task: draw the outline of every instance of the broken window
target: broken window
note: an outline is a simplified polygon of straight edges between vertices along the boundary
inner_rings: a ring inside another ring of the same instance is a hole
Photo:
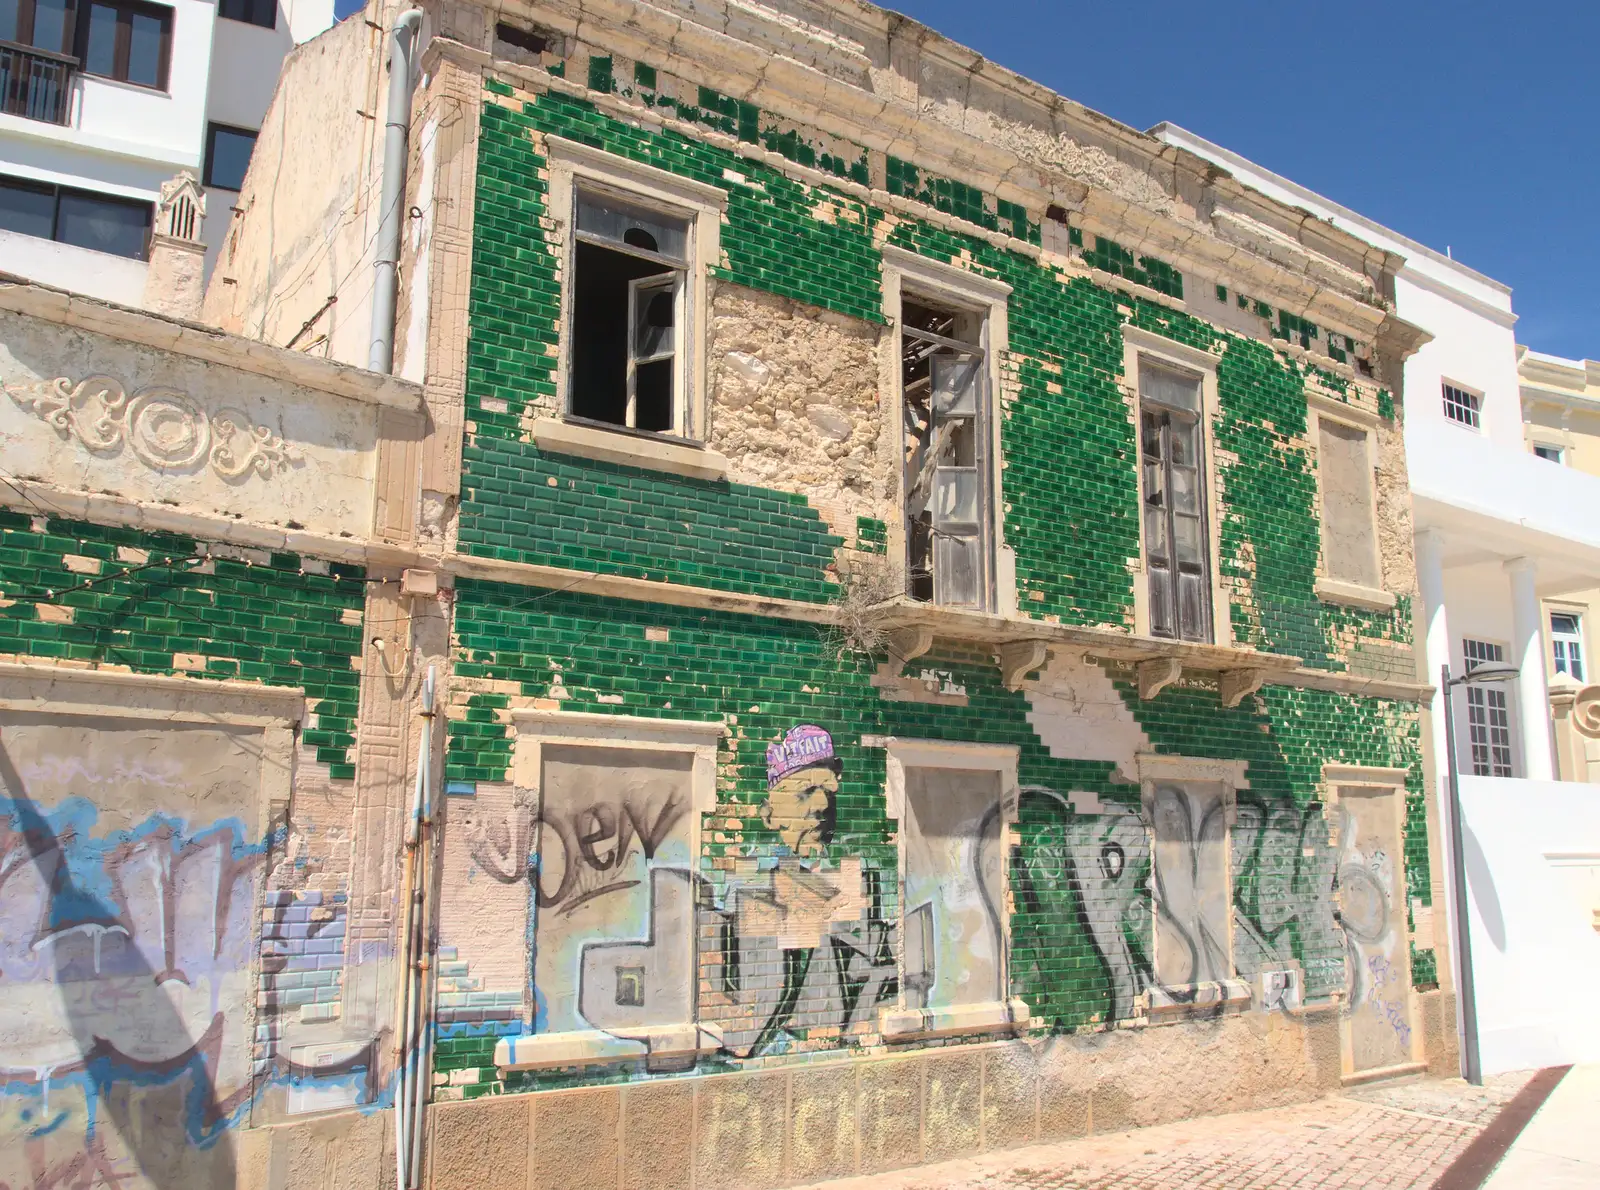
[[[981,315],[935,308],[907,298],[902,304],[902,385],[905,440],[908,595],[915,600],[956,607],[987,608],[991,583],[988,543],[989,498],[985,369]]]
[[[1201,378],[1175,369],[1141,361],[1139,371],[1142,460],[1143,465],[1145,556],[1149,587],[1150,631],[1155,636],[1202,642],[1212,641],[1209,549],[1204,507],[1201,426]]]
[[[568,413],[573,417],[634,430],[683,435],[687,432],[683,395],[686,387],[683,340],[689,252],[689,220],[648,209],[600,192],[583,190],[578,193],[572,288],[571,368]]]

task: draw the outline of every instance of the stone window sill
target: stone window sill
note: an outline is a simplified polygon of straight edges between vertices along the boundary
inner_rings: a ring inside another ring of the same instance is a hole
[[[718,1051],[723,1043],[722,1032],[713,1026],[688,1023],[676,1025],[640,1026],[630,1037],[599,1030],[589,1030],[506,1037],[498,1040],[494,1053],[494,1065],[504,1071],[522,1071],[641,1060],[659,1061],[707,1056]]]
[[[729,469],[728,459],[715,450],[674,440],[652,438],[623,431],[615,431],[553,418],[543,418],[533,422],[532,439],[541,450],[708,480],[725,480]]]
[[[1019,997],[1005,1001],[927,1009],[902,1009],[884,1008],[879,1015],[879,1031],[886,1042],[893,1042],[1025,1028],[1031,1017],[1029,1007]]]
[[[1325,602],[1357,607],[1375,611],[1392,611],[1397,601],[1395,594],[1383,590],[1322,576],[1315,579],[1314,592],[1318,599]]]
[[[1152,986],[1149,991],[1149,1010],[1152,1023],[1176,1022],[1198,1016],[1208,1017],[1224,1013],[1248,1011],[1253,1002],[1251,989],[1244,980],[1231,979],[1222,981],[1172,986]]]

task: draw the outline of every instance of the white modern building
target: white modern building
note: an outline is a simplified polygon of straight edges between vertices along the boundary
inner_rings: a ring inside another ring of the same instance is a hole
[[[206,192],[207,272],[224,237],[256,134],[273,94],[285,54],[333,24],[335,0],[0,0],[0,271],[123,304],[143,306],[150,239],[162,185],[184,170],[196,175]]]
[[[1404,364],[1405,445],[1411,487],[1421,607],[1417,609],[1425,679],[1438,687],[1446,664],[1453,678],[1484,662],[1516,666],[1512,682],[1456,687],[1452,700],[1461,800],[1477,1030],[1484,1073],[1600,1059],[1600,1020],[1589,994],[1600,972],[1600,686],[1591,667],[1600,627],[1600,363],[1547,356],[1517,345],[1510,288],[1175,125],[1162,124],[1151,133],[1225,169],[1246,184],[1405,258],[1392,294],[1398,315],[1434,336]],[[1434,760],[1447,756],[1443,699],[1435,697],[1429,719]],[[1448,769],[1434,763],[1441,801]]]

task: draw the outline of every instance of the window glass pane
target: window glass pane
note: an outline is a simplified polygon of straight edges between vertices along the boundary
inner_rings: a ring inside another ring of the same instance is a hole
[[[165,21],[158,15],[136,11],[131,14],[131,23],[128,64],[126,81],[154,87],[161,85],[160,62],[162,38]]]
[[[149,205],[108,199],[88,194],[65,192],[61,195],[56,237],[61,242],[121,256],[142,259],[145,254],[150,212]]]
[[[67,28],[66,0],[37,0],[34,12],[33,32],[31,44],[38,48],[58,52],[68,52],[65,44]]]
[[[55,203],[53,187],[35,185],[9,180],[0,180],[0,229],[46,239],[51,238]]]
[[[1202,560],[1200,527],[1198,518],[1189,516],[1175,515],[1173,519],[1174,547],[1177,561],[1181,564],[1197,564]]]
[[[1175,466],[1193,467],[1197,464],[1196,437],[1196,424],[1190,419],[1175,415],[1170,418],[1169,435],[1169,450],[1171,461]]]
[[[1167,528],[1167,518],[1165,510],[1159,507],[1147,508],[1145,522],[1146,544],[1147,553],[1152,560],[1164,560],[1168,559]]]
[[[1163,567],[1152,566],[1149,570],[1151,631],[1154,636],[1169,637],[1176,635],[1173,619],[1173,595],[1170,572]]]
[[[114,77],[115,71],[115,47],[118,10],[110,5],[92,3],[89,10],[88,29],[82,68],[88,73]]]
[[[942,532],[935,535],[934,542],[936,593],[935,598],[940,604],[960,606],[976,606],[979,601],[980,578],[979,543],[977,537],[959,537]]]
[[[1198,486],[1196,473],[1193,469],[1174,467],[1172,473],[1172,499],[1175,512],[1199,515],[1198,499]]]
[[[670,275],[665,280],[654,278],[631,282],[634,292],[634,350],[636,360],[647,360],[673,354],[674,347],[675,281]]]
[[[608,196],[585,194],[579,198],[577,221],[578,229],[622,244],[682,260],[686,259],[687,223],[622,202]]]
[[[1200,400],[1200,378],[1141,361],[1139,368],[1140,393],[1146,398],[1167,405],[1198,412]]]
[[[6,40],[16,42],[18,38],[18,23],[20,0],[0,0],[0,40]]]
[[[211,143],[205,184],[210,187],[232,190],[240,190],[256,139],[256,134],[214,126],[211,130]]]
[[[942,525],[951,523],[976,524],[979,518],[978,497],[978,473],[976,469],[941,468],[935,475],[934,515],[935,523]]]
[[[1576,615],[1557,613],[1553,613],[1551,617],[1551,625],[1553,633],[1571,636],[1577,636],[1579,629],[1579,621]]]
[[[935,413],[940,416],[975,416],[977,411],[977,393],[981,361],[973,357],[949,355],[938,355],[931,360]]]

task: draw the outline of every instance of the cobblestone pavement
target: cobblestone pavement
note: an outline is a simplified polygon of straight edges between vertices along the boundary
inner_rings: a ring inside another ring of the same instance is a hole
[[[1398,1190],[1428,1187],[1532,1076],[1532,1071],[1492,1077],[1479,1089],[1459,1079],[1393,1083],[1349,1090],[1318,1101],[1286,1108],[1215,1117],[997,1153],[913,1169],[818,1184],[815,1190],[1032,1190]]]

